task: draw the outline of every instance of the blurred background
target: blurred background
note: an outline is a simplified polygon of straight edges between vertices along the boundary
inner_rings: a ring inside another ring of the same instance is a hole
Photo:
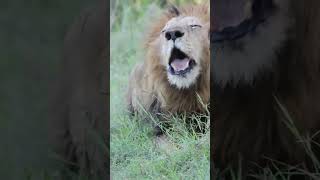
[[[95,4],[96,0],[33,0],[29,1],[21,0],[1,0],[0,5],[0,114],[0,179],[50,179],[51,175],[54,174],[54,170],[50,170],[50,154],[48,149],[47,128],[47,117],[48,99],[50,90],[50,86],[58,71],[59,64],[61,60],[61,51],[63,43],[63,39],[68,27],[79,14],[83,10]]]

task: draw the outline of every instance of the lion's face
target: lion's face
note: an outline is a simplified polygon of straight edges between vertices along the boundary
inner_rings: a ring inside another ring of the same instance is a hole
[[[208,33],[209,30],[208,25],[203,22],[198,18],[193,16],[178,16],[169,20],[164,27],[161,32],[160,37],[161,64],[166,68],[167,72],[168,81],[173,85],[180,89],[188,88],[194,84],[202,70],[202,66],[206,58],[210,57],[204,57],[204,51],[209,50],[209,46]]]

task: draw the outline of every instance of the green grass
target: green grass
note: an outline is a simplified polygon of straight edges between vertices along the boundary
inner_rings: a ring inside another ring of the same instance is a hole
[[[210,144],[209,131],[205,134],[201,135],[188,131],[183,119],[170,116],[172,128],[167,131],[167,137],[173,147],[169,150],[157,147],[155,143],[155,138],[152,134],[152,129],[148,123],[138,118],[130,119],[125,108],[125,93],[127,89],[129,74],[136,63],[143,61],[143,37],[152,20],[158,16],[161,11],[159,5],[150,0],[136,1],[122,0],[124,1],[114,1],[111,11],[111,46],[110,50],[111,56],[110,70],[111,80],[110,88],[111,94],[110,110],[111,114],[111,140],[110,144],[111,150],[111,175],[113,179],[209,179],[210,175],[209,171],[210,165]],[[272,171],[268,168],[261,169],[262,174],[252,175],[258,179],[275,179],[290,180],[292,175],[302,174],[311,178],[309,179],[320,179],[320,165],[310,147],[311,137],[305,137],[301,136],[292,124],[292,120],[285,108],[279,102],[279,107],[284,113],[287,119],[286,124],[298,141],[302,143],[309,157],[313,160],[315,170],[310,172],[269,159],[274,163],[272,169],[276,169],[280,167],[286,167],[287,169]],[[233,179],[238,180],[240,173],[235,171]],[[180,0],[179,3],[185,3]]]
[[[111,31],[111,46],[110,50],[111,56],[110,70],[111,80],[110,88],[111,94],[110,110],[111,114],[111,140],[110,144],[111,150],[111,175],[113,179],[209,179],[209,158],[210,151],[209,144],[209,132],[203,135],[200,135],[188,130],[183,118],[179,118],[172,116],[168,118],[172,121],[172,129],[166,133],[172,147],[169,152],[167,149],[157,147],[155,141],[155,137],[152,133],[153,130],[148,123],[139,118],[130,119],[126,111],[125,101],[124,97],[128,83],[128,78],[133,66],[137,63],[143,61],[143,36],[153,19],[157,17],[161,11],[159,5],[146,0],[139,3],[124,1],[117,1],[114,5],[115,12],[111,10],[111,20],[112,24]]]

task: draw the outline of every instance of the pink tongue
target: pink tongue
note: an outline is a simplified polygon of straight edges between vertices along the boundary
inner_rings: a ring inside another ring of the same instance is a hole
[[[185,58],[183,59],[174,59],[171,63],[172,68],[176,71],[181,71],[187,69],[189,66],[189,58]]]

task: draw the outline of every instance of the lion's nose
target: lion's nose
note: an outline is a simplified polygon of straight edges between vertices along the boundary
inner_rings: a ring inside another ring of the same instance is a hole
[[[174,41],[178,38],[182,37],[184,34],[184,33],[178,30],[174,31],[169,31],[165,33],[165,36],[167,40],[173,40]]]

